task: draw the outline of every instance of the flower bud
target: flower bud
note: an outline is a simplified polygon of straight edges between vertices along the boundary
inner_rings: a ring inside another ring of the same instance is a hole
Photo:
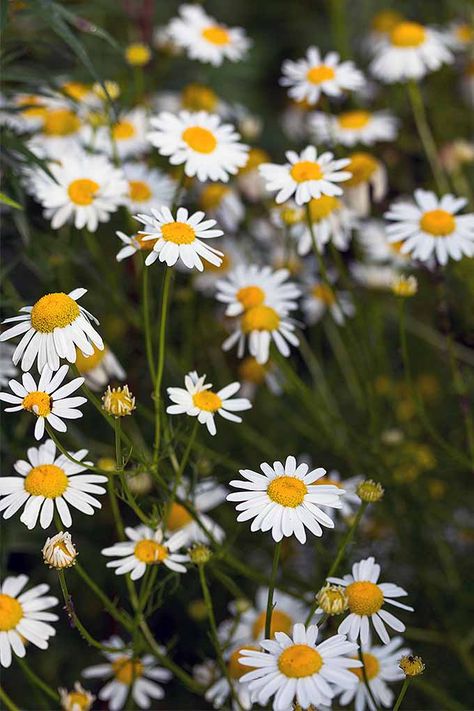
[[[396,296],[404,298],[408,298],[416,294],[418,290],[418,282],[415,276],[411,275],[406,277],[406,276],[401,275],[393,279],[391,286],[391,290]]]
[[[129,390],[128,385],[115,388],[109,386],[102,397],[103,409],[109,414],[117,418],[130,415],[135,408],[135,398]]]
[[[82,687],[81,683],[76,681],[74,685],[74,690],[70,691],[63,688],[59,688],[61,707],[64,711],[89,711],[96,697]]]
[[[199,565],[206,564],[210,560],[211,556],[211,552],[209,548],[203,544],[198,543],[188,550],[188,554],[190,559],[192,563]]]
[[[346,590],[342,586],[327,584],[316,594],[316,599],[321,609],[328,615],[340,615],[348,609],[348,596]]]
[[[356,491],[357,494],[362,501],[369,503],[374,503],[380,501],[383,497],[384,493],[384,489],[381,484],[370,479],[367,479],[359,484]]]
[[[77,552],[72,540],[70,533],[66,532],[61,532],[50,538],[47,539],[42,551],[44,562],[51,568],[58,570],[73,566],[77,555]]]
[[[408,677],[412,677],[420,675],[425,671],[425,665],[421,657],[417,656],[407,655],[402,657],[399,663],[399,667],[404,673]]]

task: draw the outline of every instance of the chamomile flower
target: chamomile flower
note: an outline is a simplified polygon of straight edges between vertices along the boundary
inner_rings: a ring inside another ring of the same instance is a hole
[[[383,9],[374,15],[370,24],[370,32],[366,42],[365,42],[368,52],[373,55],[383,42],[387,41],[391,32],[396,25],[404,21],[403,15],[398,11],[391,9]]]
[[[241,681],[248,683],[252,700],[263,706],[267,705],[273,695],[273,711],[287,711],[294,703],[298,703],[302,708],[327,706],[331,706],[331,700],[340,689],[348,690],[356,686],[357,678],[349,669],[361,666],[361,662],[354,661],[346,655],[353,655],[357,649],[357,645],[347,641],[345,635],[334,635],[317,645],[318,628],[315,624],[306,628],[302,623],[296,623],[290,635],[280,632],[275,634],[275,640],[264,640],[260,642],[261,652],[250,649],[242,649],[239,661],[241,665],[255,668],[243,676]]]
[[[230,316],[238,316],[256,307],[264,305],[276,308],[283,308],[287,311],[297,309],[297,300],[301,293],[299,287],[292,282],[288,281],[289,273],[287,269],[273,270],[269,266],[260,267],[253,264],[248,266],[242,264],[232,271],[226,279],[220,280],[216,283],[217,288],[216,299],[226,305],[225,315]]]
[[[385,83],[413,80],[419,80],[428,73],[439,69],[442,65],[453,61],[453,56],[442,36],[438,31],[418,23],[410,21],[403,21],[394,25],[387,37],[376,49],[374,58],[371,63],[370,70],[375,77]]]
[[[271,466],[265,462],[259,466],[263,474],[245,469],[239,471],[244,479],[231,481],[229,485],[244,491],[229,494],[226,500],[238,502],[236,509],[240,512],[236,521],[246,521],[252,518],[251,531],[267,531],[271,529],[273,539],[278,542],[284,537],[295,535],[300,543],[306,543],[306,534],[305,527],[316,536],[322,536],[322,525],[329,528],[334,528],[334,522],[317,505],[328,506],[332,508],[341,508],[340,497],[344,494],[344,490],[330,485],[316,486],[315,482],[326,474],[326,469],[320,468],[309,471],[308,465],[304,463],[298,465],[294,456],[288,456],[284,464],[277,461]]]
[[[48,165],[53,178],[39,168],[32,170],[29,179],[29,185],[34,198],[43,206],[46,219],[50,219],[52,229],[58,229],[67,222],[72,222],[77,229],[85,228],[91,232],[95,232],[101,222],[108,222],[112,214],[125,202],[128,186],[121,170],[115,168],[105,156],[88,154],[77,151],[63,155],[61,164],[53,163]]]
[[[182,207],[178,208],[175,218],[169,209],[163,206],[160,210],[151,209],[152,215],[139,214],[135,218],[145,225],[145,230],[139,231],[143,236],[143,241],[154,240],[153,249],[144,262],[148,267],[158,259],[171,267],[179,260],[189,269],[195,268],[199,271],[204,271],[203,259],[218,267],[222,262],[223,253],[201,241],[222,236],[223,232],[219,229],[215,229],[216,220],[205,220],[205,214],[201,212],[189,214],[187,209]]]
[[[167,414],[185,414],[196,417],[201,424],[205,424],[211,436],[216,434],[215,416],[216,412],[225,419],[238,423],[242,422],[242,418],[233,413],[250,409],[253,405],[245,398],[233,398],[240,388],[240,383],[234,382],[226,386],[217,392],[212,391],[212,383],[205,383],[206,375],[198,376],[197,371],[192,371],[185,376],[185,388],[172,387],[167,389],[170,399],[174,404],[167,407]]]
[[[310,47],[307,51],[305,58],[296,61],[285,60],[282,66],[283,76],[280,80],[280,84],[289,88],[288,92],[289,96],[297,101],[306,101],[312,105],[316,104],[322,94],[332,97],[339,97],[346,91],[352,91],[360,89],[364,84],[363,74],[357,69],[352,61],[341,61],[338,53],[332,51],[322,58],[319,48]]]
[[[220,709],[221,707],[230,708],[234,711],[250,711],[253,705],[247,684],[240,681],[241,677],[248,672],[248,668],[242,665],[239,660],[243,647],[238,646],[224,651],[223,655],[227,670],[227,676],[223,675],[219,668],[215,668],[211,678],[211,684],[205,693],[205,699],[212,704],[215,709]],[[229,698],[232,690],[233,697],[229,705]],[[230,689],[229,678],[233,686]]]
[[[32,530],[39,521],[42,528],[47,528],[51,523],[56,509],[65,527],[70,527],[72,523],[69,505],[88,515],[92,515],[95,508],[100,509],[102,504],[91,494],[101,495],[107,492],[100,484],[107,481],[107,477],[88,472],[87,467],[80,464],[87,454],[87,449],[68,453],[80,463],[71,462],[65,455],[56,456],[56,447],[53,441],[48,439],[37,448],[29,448],[27,453],[28,461],[18,460],[13,467],[19,476],[3,476],[0,480],[0,493],[2,497],[0,508],[5,519],[11,518],[24,504],[24,510],[19,520]]]
[[[84,688],[82,686],[79,681],[75,681],[73,690],[69,691],[64,688],[59,688],[58,690],[60,697],[62,711],[89,711],[95,701],[96,697]]]
[[[23,373],[22,378],[22,383],[14,380],[9,380],[9,386],[13,394],[0,392],[0,400],[9,403],[10,406],[5,408],[5,412],[15,412],[23,410],[33,413],[37,419],[34,431],[35,438],[39,440],[43,437],[46,421],[56,430],[60,432],[68,431],[63,419],[77,419],[82,417],[82,412],[77,408],[88,400],[83,397],[68,397],[84,383],[84,377],[76,378],[64,385],[61,385],[69,369],[68,365],[63,365],[56,373],[52,372],[48,366],[44,366],[37,385],[30,373]]]
[[[459,52],[468,49],[474,42],[474,29],[472,25],[466,22],[457,20],[457,21],[452,22],[443,34],[446,43],[451,50]]]
[[[77,352],[76,348],[86,356],[93,355],[94,347],[100,350],[104,348],[102,339],[90,322],[98,323],[97,318],[76,303],[88,290],[79,288],[66,294],[62,292],[50,293],[43,296],[32,306],[21,307],[22,315],[9,318],[3,321],[4,324],[15,322],[15,325],[10,327],[0,335],[0,342],[22,335],[22,337],[11,358],[15,365],[21,360],[21,369],[28,372],[36,359],[40,373],[47,364],[52,371],[58,370],[61,357],[72,363],[76,362]]]
[[[10,379],[18,374],[18,370],[13,363],[12,358],[16,347],[8,343],[4,343],[0,342],[0,387],[5,387],[8,383]]]
[[[363,650],[363,658],[367,680],[374,699],[379,706],[386,708],[393,708],[394,695],[387,683],[403,680],[405,676],[399,666],[400,657],[409,653],[408,648],[400,648],[404,642],[401,637],[395,637],[387,644],[383,646],[370,646]],[[357,676],[358,682],[356,687],[343,692],[338,701],[343,707],[354,701],[356,711],[363,711],[367,708],[371,711],[375,711],[365,684],[362,669],[357,668],[348,669]]]
[[[242,28],[230,28],[218,22],[210,16],[199,6],[188,4],[180,5],[179,12],[180,16],[171,20],[167,28],[168,35],[174,45],[185,50],[189,58],[217,66],[221,65],[225,59],[235,62],[243,58],[250,46],[250,42]]]
[[[330,242],[339,250],[344,251],[348,249],[351,238],[351,233],[358,223],[354,212],[343,203],[340,198],[326,195],[316,198],[312,198],[309,202],[309,209],[313,226],[314,237],[319,250],[323,250],[326,244]],[[291,233],[298,243],[297,250],[300,257],[308,254],[314,247],[312,233],[305,220],[291,228]]]
[[[387,171],[381,162],[374,156],[366,152],[359,151],[353,153],[348,156],[350,161],[348,168],[352,175],[344,184],[344,199],[347,205],[356,212],[357,215],[362,217],[370,215],[371,205],[371,201],[378,203],[382,201],[386,195],[388,187]]]
[[[118,711],[124,707],[130,694],[137,706],[144,709],[150,708],[151,704],[155,705],[153,701],[163,699],[164,691],[160,683],[169,681],[172,675],[170,671],[155,664],[155,659],[151,654],[140,657],[133,656],[131,652],[124,651],[124,642],[116,635],[104,642],[105,646],[117,648],[117,652],[102,652],[106,659],[106,663],[88,667],[81,673],[86,679],[102,678],[109,679],[98,693],[98,699],[107,702],[110,711]]]
[[[89,356],[84,356],[78,349],[76,355],[76,366],[80,373],[85,379],[85,384],[90,388],[97,391],[102,390],[112,380],[125,380],[126,374],[116,357],[106,345],[102,350],[95,348],[93,354]]]
[[[41,145],[43,156],[55,160],[71,151],[80,149],[80,139],[82,126],[82,122],[77,113],[67,106],[59,104],[45,109],[42,116],[42,120],[40,131],[35,137],[35,142]]]
[[[309,325],[313,325],[321,320],[321,319],[328,311],[336,324],[343,325],[347,317],[352,317],[355,312],[353,301],[349,292],[338,291],[331,285],[326,284],[323,280],[315,279],[308,287],[307,295],[302,299],[302,307],[306,321]]]
[[[127,527],[125,531],[128,541],[119,542],[102,550],[102,554],[116,559],[107,563],[107,568],[115,568],[116,575],[121,575],[129,573],[132,580],[142,578],[149,566],[162,564],[174,572],[185,573],[187,568],[182,563],[188,561],[188,556],[177,552],[187,541],[186,533],[179,531],[167,539],[160,528],[154,530],[146,526],[141,525],[136,528]]]
[[[295,333],[295,322],[288,317],[288,310],[282,306],[261,304],[247,309],[239,318],[233,332],[224,342],[222,346],[223,350],[227,351],[237,345],[237,358],[243,358],[247,341],[250,355],[256,358],[258,364],[263,365],[269,360],[271,343],[274,342],[279,352],[285,357],[290,357],[290,348],[288,344],[299,346],[299,340]]]
[[[373,219],[363,221],[357,234],[357,238],[368,261],[370,262],[390,264],[397,267],[405,267],[409,265],[411,260],[409,255],[402,253],[401,249],[403,241],[393,242],[389,241],[386,225],[383,220]]]
[[[412,612],[413,608],[403,604],[394,599],[408,594],[404,589],[392,583],[386,583],[378,584],[380,572],[380,566],[375,563],[374,557],[370,557],[352,565],[352,573],[340,578],[334,577],[328,578],[328,582],[344,586],[349,598],[349,614],[339,626],[338,632],[347,636],[352,640],[360,639],[363,646],[368,643],[370,634],[369,623],[370,619],[378,635],[384,644],[389,644],[389,637],[385,625],[399,632],[405,631],[405,625],[392,614],[382,607],[387,603]]]
[[[286,156],[288,162],[283,165],[268,163],[260,164],[259,169],[261,174],[266,181],[266,188],[272,192],[278,192],[275,199],[278,204],[286,201],[294,195],[297,205],[303,205],[313,198],[318,198],[322,195],[337,196],[342,195],[343,190],[337,183],[345,181],[352,176],[349,172],[340,170],[348,165],[349,159],[341,159],[335,160],[332,152],[324,152],[319,157],[315,146],[308,146],[299,154],[293,151],[287,151]]]
[[[128,183],[127,206],[131,212],[143,212],[147,211],[154,206],[171,206],[176,192],[176,184],[174,180],[162,172],[156,169],[150,169],[140,163],[126,163],[123,168],[124,174]]]
[[[161,113],[150,121],[151,129],[147,137],[153,145],[158,148],[160,154],[168,157],[172,165],[184,165],[184,172],[189,177],[196,176],[199,181],[204,182],[208,180],[228,182],[229,175],[235,175],[247,162],[248,147],[239,142],[240,136],[230,124],[222,124],[219,116],[202,111],[195,112],[181,111],[176,115],[166,112]]]
[[[311,114],[308,120],[309,127],[316,143],[334,143],[346,146],[353,146],[358,143],[366,145],[372,145],[378,142],[388,142],[396,140],[398,120],[389,111],[380,111],[372,112],[362,109],[358,109],[344,112],[336,116],[317,111]]]
[[[213,479],[206,479],[199,481],[193,488],[186,478],[177,490],[177,496],[182,500],[189,500],[198,516],[199,521],[219,543],[225,538],[225,532],[213,519],[206,515],[208,511],[216,507],[225,500],[228,490]],[[169,532],[174,533],[178,531],[186,533],[186,543],[197,542],[209,543],[209,538],[199,524],[181,503],[174,501],[168,511],[166,518],[166,527]]]
[[[202,187],[199,196],[199,206],[209,215],[216,218],[219,224],[223,226],[226,232],[236,233],[245,215],[245,209],[238,193],[235,189],[227,185],[223,185],[215,183],[211,183]]]
[[[50,638],[57,633],[50,623],[58,620],[58,615],[46,610],[57,605],[59,601],[56,597],[44,596],[49,590],[49,585],[41,584],[21,593],[29,579],[26,575],[6,577],[0,587],[0,665],[6,668],[10,667],[12,659],[12,653],[21,658],[25,656],[25,643],[31,643],[41,649],[47,649]]]
[[[265,384],[273,395],[281,395],[283,389],[282,384],[284,379],[281,372],[274,363],[268,361],[264,364],[259,364],[254,356],[247,356],[238,364],[238,373],[242,383],[242,393],[251,400],[255,397],[256,391],[259,386]]]
[[[415,204],[404,202],[393,203],[384,217],[392,222],[386,227],[389,241],[395,243],[403,242],[400,248],[401,254],[409,254],[412,258],[427,261],[434,256],[441,265],[445,265],[450,257],[458,262],[463,256],[473,257],[474,253],[474,214],[460,215],[456,214],[467,204],[466,198],[458,198],[449,193],[439,198],[433,192],[417,189],[414,193]]]
[[[127,235],[120,231],[116,231],[116,233],[123,245],[116,255],[116,260],[120,262],[128,258],[141,251],[148,253],[152,251],[156,240],[145,239],[146,235],[139,233],[132,235]]]
[[[149,127],[149,121],[145,110],[141,107],[137,107],[120,116],[117,122],[113,123],[110,129],[106,126],[101,126],[92,133],[92,128],[90,128],[91,136],[85,137],[86,142],[91,144],[96,151],[105,153],[108,157],[112,157],[116,149],[119,158],[123,160],[131,157],[136,158],[150,150],[150,145],[147,139],[147,134]]]
[[[341,499],[341,508],[339,509],[341,516],[345,519],[350,519],[359,507],[362,502],[356,492],[358,484],[363,480],[362,476],[355,476],[345,479],[342,478],[339,472],[335,470],[330,470],[328,474],[316,482],[317,485],[333,485],[344,489],[344,495]],[[329,516],[334,512],[328,509]]]
[[[259,172],[258,168],[261,164],[269,162],[270,156],[262,149],[255,147],[251,147],[249,151],[247,163],[241,168],[237,176],[237,183],[240,190],[249,202],[257,202],[265,196],[266,192],[263,179]]]

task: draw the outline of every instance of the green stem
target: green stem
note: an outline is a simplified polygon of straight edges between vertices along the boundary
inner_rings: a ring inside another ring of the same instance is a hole
[[[275,585],[282,542],[278,541],[275,546],[270,581],[268,591],[265,625],[265,639],[271,639],[271,624],[273,608],[273,598]]]
[[[153,384],[155,381],[155,369],[153,353],[153,347],[150,322],[149,283],[149,268],[143,263],[142,267],[143,273],[142,295],[143,315],[144,330],[145,334],[146,351],[150,376]]]
[[[16,657],[17,661],[26,677],[31,681],[33,685],[39,688],[46,696],[57,704],[59,704],[60,699],[58,694],[45,682],[38,676],[33,672],[25,660],[22,658]]]
[[[55,444],[58,449],[67,459],[76,464],[82,466],[87,469],[109,477],[110,476],[110,472],[99,468],[76,459],[62,446],[55,434],[53,429],[48,422],[45,422],[45,426],[48,434]]]
[[[407,85],[409,97],[411,103],[416,125],[424,150],[432,171],[438,190],[441,194],[449,191],[449,185],[439,160],[437,149],[430,126],[429,125],[420,88],[416,81],[410,80]]]
[[[396,702],[393,708],[393,711],[398,711],[400,707],[406,693],[408,689],[411,679],[406,677],[403,683],[403,684]]]
[[[340,54],[343,59],[349,56],[349,44],[347,34],[347,29],[349,25],[347,21],[347,17],[345,5],[345,0],[329,0],[331,23],[332,38],[334,46]]]
[[[127,613],[119,611],[114,604],[81,566],[77,560],[74,566],[74,569],[80,576],[102,603],[111,616],[124,627],[129,631],[132,629],[132,624],[128,617]]]
[[[14,703],[7,694],[2,687],[1,685],[0,687],[0,699],[8,711],[20,711],[19,707],[14,704]]]
[[[172,272],[172,268],[166,267],[163,285],[160,324],[159,343],[158,358],[156,368],[156,376],[154,392],[155,420],[155,432],[153,454],[153,460],[157,467],[159,455],[161,430],[161,414],[160,410],[161,400],[161,387],[163,375],[165,355],[166,325],[169,295]]]
[[[196,436],[199,425],[198,419],[196,418],[184,453],[180,463],[179,468],[176,474],[170,498],[167,507],[167,511],[164,520],[164,528],[166,528],[167,520],[176,497],[177,492],[181,483],[182,477],[192,449]]]
[[[370,687],[366,669],[365,665],[363,652],[361,643],[358,649],[358,654],[359,658],[362,663],[362,672],[364,683],[371,701],[376,711],[377,711],[378,707],[372,691]]]

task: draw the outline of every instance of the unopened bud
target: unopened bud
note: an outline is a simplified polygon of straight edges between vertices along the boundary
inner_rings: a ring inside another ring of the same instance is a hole
[[[384,493],[384,489],[381,484],[370,479],[368,479],[360,483],[357,488],[356,492],[359,497],[362,501],[370,503],[374,503],[380,501],[383,497]]]

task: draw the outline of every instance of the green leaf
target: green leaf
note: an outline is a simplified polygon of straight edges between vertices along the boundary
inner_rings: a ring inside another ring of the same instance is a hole
[[[2,203],[8,206],[18,210],[23,210],[23,207],[18,203],[14,200],[2,192],[0,192],[0,203]]]

